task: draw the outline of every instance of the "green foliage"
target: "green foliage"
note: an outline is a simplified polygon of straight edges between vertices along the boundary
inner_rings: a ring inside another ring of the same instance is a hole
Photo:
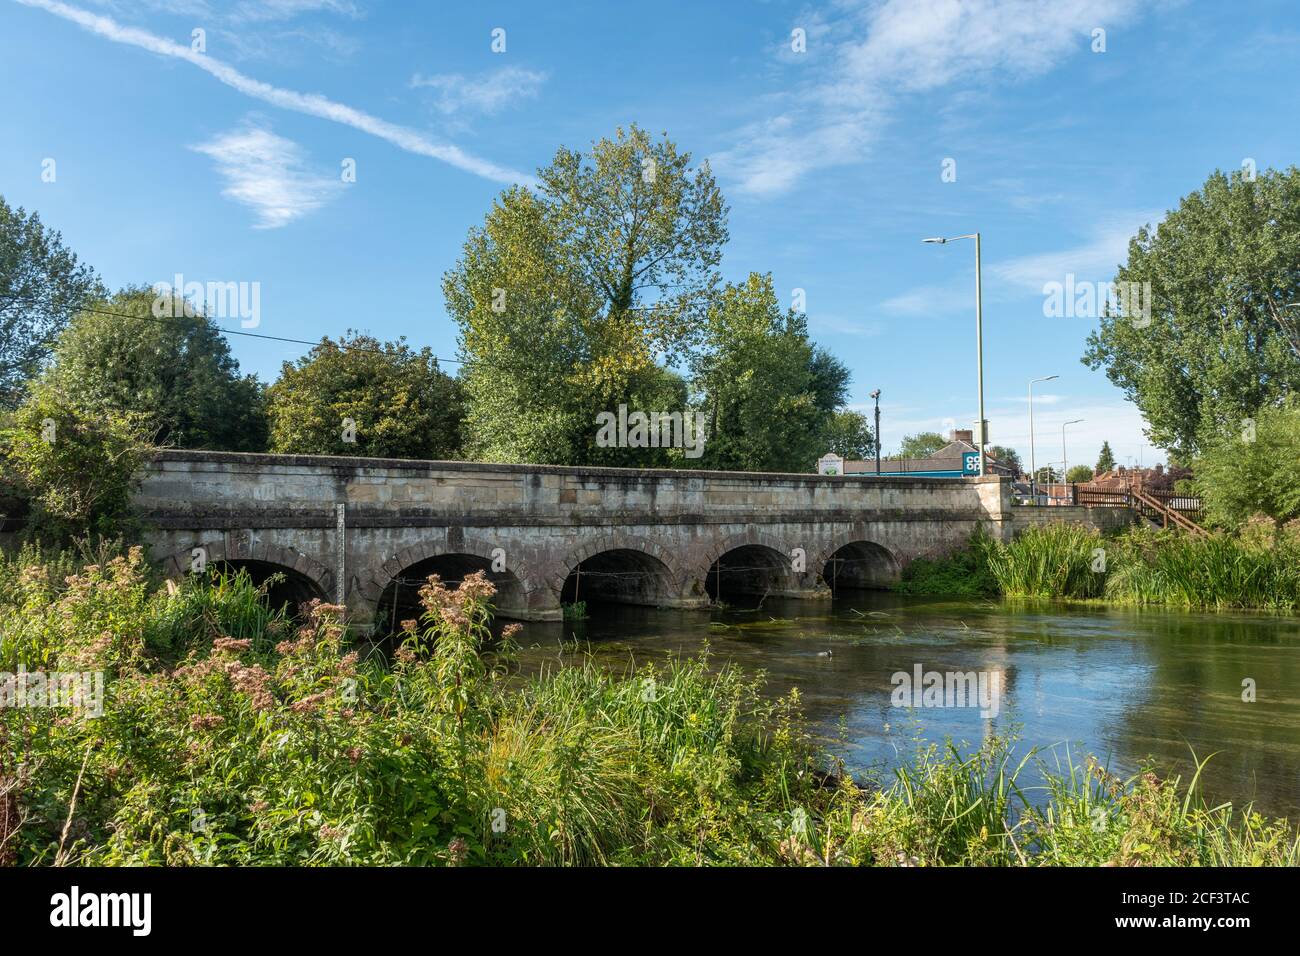
[[[898,456],[904,458],[927,458],[950,443],[944,437],[935,432],[921,432],[916,434],[905,436],[902,441]]]
[[[1133,529],[1111,538],[1079,525],[1052,524],[1028,529],[1007,545],[992,545],[987,564],[1002,593],[1010,597],[1104,599],[1112,604],[1167,605],[1191,608],[1251,608],[1289,610],[1300,608],[1300,534],[1193,537],[1181,532]]]
[[[1217,436],[1206,436],[1202,441],[1203,452],[1195,464],[1195,485],[1210,520],[1235,529],[1251,517],[1260,513],[1273,520],[1278,526],[1300,515],[1300,401],[1294,398],[1282,405],[1260,409],[1253,418]]]
[[[1300,335],[1283,308],[1300,297],[1300,169],[1264,170],[1250,181],[1240,173],[1214,173],[1200,190],[1187,195],[1154,231],[1143,226],[1129,243],[1128,260],[1117,272],[1117,283],[1150,283],[1150,323],[1141,317],[1106,316],[1089,338],[1083,362],[1093,369],[1104,368],[1108,376],[1142,412],[1154,443],[1183,456],[1198,451],[1203,436],[1239,428],[1241,420],[1300,388]]]
[[[38,384],[0,432],[0,462],[16,487],[12,490],[30,503],[29,523],[49,538],[65,538],[78,535],[119,533],[130,526],[129,506],[134,474],[145,461],[152,443],[147,417],[136,412],[88,411],[48,384]]]
[[[1116,467],[1116,462],[1112,451],[1108,441],[1104,441],[1095,468],[1095,473],[1099,475],[1103,473],[1113,471]]]
[[[984,597],[999,594],[999,587],[988,566],[988,557],[992,542],[981,526],[972,536],[967,546],[950,554],[935,558],[917,558],[904,569],[901,580],[892,585],[892,589],[906,594]]]
[[[1103,547],[1101,534],[1079,525],[1053,523],[1041,526],[1031,526],[1007,545],[992,545],[988,554],[989,569],[1004,594],[1013,597],[1062,597],[1083,598],[1100,596],[1105,583],[1105,573],[1094,570],[1096,550]]]
[[[726,286],[709,312],[704,347],[691,358],[698,405],[706,412],[708,438],[703,456],[689,463],[706,468],[749,471],[807,471],[824,449],[823,436],[834,407],[825,405],[839,398],[847,372],[833,360],[816,359],[816,350],[807,337],[806,318],[793,310],[781,311],[769,275],[751,274],[744,284]]]
[[[460,383],[442,371],[428,346],[417,351],[402,341],[382,343],[370,336],[351,332],[334,341],[327,337],[294,363],[284,362],[279,379],[267,390],[272,452],[294,454],[344,455],[441,460],[460,456],[463,398]],[[345,419],[356,426],[353,432],[345,432]]]
[[[497,199],[482,226],[471,230],[458,263],[442,280],[448,311],[459,325],[467,401],[466,439],[468,454],[481,460],[652,466],[670,460],[661,449],[600,448],[596,444],[596,415],[626,404],[633,410],[670,412],[684,409],[685,391],[680,381],[656,363],[679,357],[701,328],[726,237],[725,206],[707,165],[692,170],[689,157],[666,138],[655,140],[636,126],[595,143],[587,154],[561,147],[550,165],[538,172],[538,191],[512,187]]]
[[[1014,449],[1005,446],[991,445],[986,448],[987,455],[1000,464],[1010,468],[1013,474],[1019,474],[1025,471],[1018,452]]]
[[[297,626],[265,608],[266,587],[254,588],[247,576],[190,578],[174,589],[157,589],[137,548],[111,557],[111,546],[88,565],[34,548],[0,560],[0,672],[36,668],[104,671],[103,715],[51,708],[0,708],[0,793],[9,801],[5,850],[16,864],[159,865],[762,865],[1129,864],[1133,863],[1294,864],[1300,854],[1287,825],[1200,802],[1195,779],[1180,800],[1178,784],[1146,774],[1121,782],[1088,767],[1045,768],[1046,799],[1032,802],[1018,779],[1036,752],[1016,761],[1009,741],[994,737],[972,754],[926,747],[883,788],[865,789],[822,770],[826,761],[803,725],[797,692],[779,701],[763,697],[760,683],[705,658],[611,673],[587,659],[525,680],[510,675],[514,627],[494,643],[486,630],[493,588],[483,575],[472,576],[453,592],[431,577],[420,621],[408,621],[391,663],[353,651],[338,607],[312,603]]]
[[[1077,465],[1069,468],[1066,477],[1066,482],[1077,483],[1085,483],[1091,480],[1094,476],[1093,470],[1090,466],[1084,465]]]
[[[23,395],[24,383],[34,375],[56,338],[79,308],[105,293],[96,274],[63,245],[61,234],[44,227],[37,213],[11,207],[0,196],[0,409],[17,407]]]
[[[214,321],[201,315],[187,316],[181,303],[171,303],[178,318],[155,318],[153,310],[158,296],[149,288],[132,288],[116,293],[102,307],[121,316],[81,312],[59,338],[52,365],[42,380],[66,396],[71,404],[95,416],[126,415],[147,418],[159,444],[176,447],[237,451],[265,451],[266,429],[261,386],[254,376],[240,376],[238,364]]]
[[[871,426],[866,415],[860,412],[846,409],[842,409],[832,413],[825,423],[820,446],[824,449],[839,455],[847,460],[866,460],[874,457],[875,444]]]

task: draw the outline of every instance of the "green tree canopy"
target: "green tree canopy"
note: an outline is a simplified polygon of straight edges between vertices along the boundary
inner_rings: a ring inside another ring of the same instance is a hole
[[[1009,468],[1016,474],[1020,474],[1024,469],[1019,454],[1015,449],[998,445],[991,445],[986,448],[987,455],[1000,464]]]
[[[1111,448],[1108,442],[1104,440],[1095,469],[1095,474],[1101,474],[1106,472],[1113,471],[1116,467],[1116,462]]]
[[[1261,514],[1270,518],[1278,525],[1300,517],[1300,482],[1297,478],[1297,465],[1300,461],[1300,399],[1292,398],[1282,407],[1265,407],[1238,430],[1211,438],[1203,435],[1203,453],[1195,464],[1194,484],[1203,499],[1206,512],[1212,521],[1230,527],[1238,526],[1249,518]]]
[[[69,400],[65,394],[45,383],[36,383],[21,406],[7,418],[0,432],[0,463],[14,490],[32,506],[28,521],[47,540],[92,534],[109,535],[119,533],[130,524],[129,508],[133,476],[146,459],[153,439],[149,417],[136,411],[114,409],[91,411]]]
[[[34,376],[56,338],[79,308],[106,293],[94,272],[63,245],[60,233],[46,229],[35,212],[28,214],[20,207],[15,210],[0,196],[0,408],[15,408],[21,400],[24,382]]]
[[[448,310],[459,326],[467,401],[466,435],[469,454],[491,460],[644,465],[662,462],[661,450],[598,447],[595,415],[626,405],[646,411],[673,411],[682,385],[658,363],[681,358],[699,336],[718,281],[717,268],[726,234],[724,202],[707,165],[698,168],[665,137],[657,141],[635,126],[595,143],[587,154],[561,147],[548,167],[539,170],[537,191],[516,187],[500,195],[481,226],[471,230],[459,261],[442,280]]]
[[[703,347],[692,358],[693,386],[708,422],[706,450],[697,464],[708,468],[757,471],[808,471],[822,451],[834,409],[825,406],[840,397],[847,387],[847,369],[828,356],[820,355],[808,338],[804,315],[780,309],[770,275],[751,274],[744,283],[726,286],[709,312]]]
[[[862,412],[845,409],[832,412],[825,424],[821,444],[824,449],[835,453],[847,460],[865,460],[874,458],[875,451],[874,438],[867,416]]]
[[[44,382],[61,392],[70,403],[105,418],[109,413],[138,413],[148,418],[160,444],[184,448],[242,451],[264,451],[266,434],[262,389],[255,376],[242,376],[228,344],[213,321],[205,316],[186,317],[179,307],[174,310],[178,318],[154,318],[155,292],[145,287],[126,288],[99,305],[108,313],[80,312],[58,339],[52,365],[44,374]]]
[[[350,331],[337,341],[325,338],[294,363],[284,362],[279,379],[267,390],[271,450],[278,453],[363,456],[442,460],[460,456],[463,401],[459,382],[443,372],[429,348],[414,350],[402,340],[382,343],[371,336]]]
[[[920,432],[916,434],[905,436],[902,441],[898,457],[905,458],[927,458],[950,443],[938,432]]]
[[[1094,476],[1093,469],[1087,465],[1076,465],[1070,467],[1066,476],[1067,481],[1073,483],[1084,483],[1090,481]]]
[[[1141,409],[1154,444],[1183,457],[1196,452],[1205,433],[1237,428],[1241,420],[1300,388],[1300,316],[1285,307],[1300,300],[1300,170],[1293,166],[1285,171],[1265,170],[1252,181],[1239,174],[1214,173],[1201,189],[1183,198],[1154,231],[1144,226],[1130,242],[1127,261],[1115,276],[1121,288],[1150,283],[1150,314],[1108,315],[1090,336],[1083,362],[1093,369],[1104,368],[1108,377]]]

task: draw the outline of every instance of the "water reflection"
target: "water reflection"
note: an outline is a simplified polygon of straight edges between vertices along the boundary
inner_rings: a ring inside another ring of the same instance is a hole
[[[588,621],[527,625],[522,636],[526,671],[554,661],[562,641],[582,640],[606,666],[618,667],[671,654],[696,655],[708,644],[717,660],[766,673],[771,694],[798,687],[815,728],[855,774],[880,773],[913,754],[917,739],[977,742],[989,731],[1018,733],[1025,747],[1068,743],[1079,753],[1092,753],[1125,776],[1151,757],[1162,772],[1190,775],[1192,749],[1201,757],[1215,753],[1203,776],[1207,794],[1215,800],[1254,801],[1261,812],[1300,818],[1300,618],[923,599],[883,592],[843,590],[833,603],[766,599],[760,608],[734,608],[706,613],[592,604]],[[1004,693],[998,716],[986,721],[975,707],[903,709],[891,706],[892,674],[911,671],[918,663],[928,672],[997,670],[1003,675]],[[1255,681],[1257,701],[1242,702],[1243,679]]]

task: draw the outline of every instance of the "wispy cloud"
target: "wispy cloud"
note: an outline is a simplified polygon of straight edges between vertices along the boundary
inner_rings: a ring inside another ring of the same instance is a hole
[[[420,132],[382,119],[315,93],[303,93],[274,86],[246,75],[224,62],[142,29],[123,25],[112,19],[53,0],[18,0],[21,4],[45,10],[107,39],[191,63],[242,94],[279,107],[339,123],[380,138],[405,151],[443,161],[457,168],[496,182],[533,184],[533,177],[470,154],[454,145],[435,142]]]
[[[1112,279],[1118,266],[1127,259],[1128,243],[1142,225],[1161,221],[1164,213],[1153,210],[1108,216],[1092,225],[1090,238],[1070,248],[1031,255],[994,264],[992,270],[999,278],[1024,289],[1042,293],[1045,283],[1064,282],[1067,275],[1072,274],[1079,280],[1094,282],[1107,282]]]
[[[829,23],[819,17],[791,24],[809,28],[808,78],[777,100],[779,112],[739,129],[733,146],[713,156],[715,167],[737,180],[741,192],[764,195],[786,191],[811,171],[861,160],[904,97],[968,82],[1039,75],[1060,64],[1073,53],[1086,51],[1091,28],[1103,25],[1111,28],[1133,17],[1143,6],[1140,0],[844,0],[842,17]],[[787,37],[778,50],[780,60],[794,62]]]
[[[343,184],[337,176],[320,175],[306,170],[301,151],[297,144],[266,129],[250,124],[223,134],[206,143],[193,145],[189,148],[213,158],[219,173],[227,183],[221,194],[251,208],[256,216],[255,228],[269,229],[282,227],[318,208],[342,191]]]
[[[465,110],[487,115],[493,114],[508,106],[536,97],[547,76],[544,72],[509,66],[476,78],[457,74],[444,74],[428,76],[415,73],[410,82],[411,88],[427,88],[437,91],[436,105],[443,113],[452,114]]]
[[[234,6],[234,17],[252,22],[288,20],[305,14],[325,12],[355,17],[360,15],[359,7],[348,0],[242,0]]]

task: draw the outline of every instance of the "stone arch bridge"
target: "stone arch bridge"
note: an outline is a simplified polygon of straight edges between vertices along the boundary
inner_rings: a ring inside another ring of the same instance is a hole
[[[451,581],[482,568],[497,582],[499,616],[535,620],[558,619],[562,601],[597,600],[688,608],[742,593],[822,598],[841,585],[871,586],[893,579],[913,559],[959,547],[981,521],[996,538],[1009,536],[1014,522],[1007,483],[999,479],[850,478],[810,475],[573,467],[225,453],[168,450],[159,452],[144,470],[133,504],[145,521],[151,553],[173,577],[189,572],[195,557],[262,573],[283,572],[287,598],[317,597],[347,605],[352,623],[364,629],[412,616],[419,582],[435,571]]]

